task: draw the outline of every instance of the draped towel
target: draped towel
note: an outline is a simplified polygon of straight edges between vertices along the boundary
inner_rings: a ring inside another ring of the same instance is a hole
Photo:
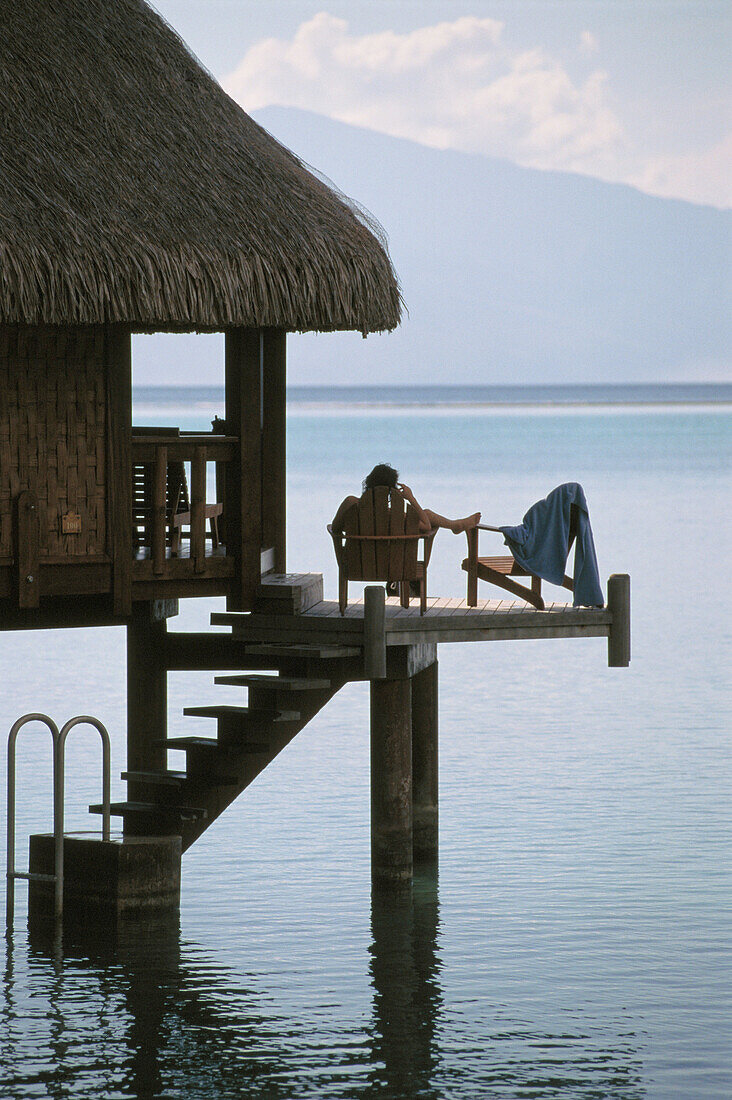
[[[604,598],[600,583],[596,554],[584,490],[579,483],[564,483],[551,491],[545,498],[530,507],[519,526],[500,526],[506,543],[517,563],[528,572],[559,586],[564,578],[569,549],[570,509],[573,504],[577,506],[577,525],[574,567],[573,606],[603,606]]]

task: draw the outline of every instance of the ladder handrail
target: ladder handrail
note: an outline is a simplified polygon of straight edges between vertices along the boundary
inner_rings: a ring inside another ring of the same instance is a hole
[[[54,814],[55,864],[54,917],[61,918],[63,907],[63,862],[64,816],[65,756],[66,740],[72,728],[81,724],[89,724],[99,732],[102,742],[102,796],[103,802],[102,839],[106,841],[110,840],[110,795],[111,747],[108,731],[101,721],[89,715],[79,715],[67,721],[62,728],[58,737],[55,748],[54,781]]]
[[[30,712],[17,720],[10,729],[7,753],[7,809],[6,910],[6,929],[12,929],[14,914],[15,880],[19,875],[15,870],[15,836],[16,750],[17,735],[24,726],[33,721],[39,721],[46,725],[52,736],[54,782],[54,847],[58,847],[58,838],[56,830],[55,778],[56,749],[59,737],[59,729],[50,717],[40,712]]]
[[[12,930],[14,916],[15,882],[17,878],[54,881],[54,918],[60,921],[63,911],[64,860],[64,823],[65,747],[68,734],[76,725],[89,724],[99,732],[102,742],[102,799],[103,803],[102,840],[110,841],[111,742],[107,729],[100,720],[88,715],[80,715],[68,720],[60,730],[50,717],[39,712],[30,712],[17,720],[11,728],[8,740],[7,793],[6,929]],[[52,737],[54,870],[52,876],[15,871],[16,745],[18,734],[23,727],[33,721],[40,721],[48,727]]]

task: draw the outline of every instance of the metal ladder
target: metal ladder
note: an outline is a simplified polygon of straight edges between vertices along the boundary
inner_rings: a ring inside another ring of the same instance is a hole
[[[110,840],[110,799],[111,749],[109,735],[104,725],[96,718],[86,715],[79,715],[67,721],[60,731],[51,718],[42,713],[31,712],[18,719],[10,729],[8,742],[7,791],[7,855],[6,930],[12,930],[14,917],[15,880],[54,882],[54,919],[59,923],[63,914],[65,746],[70,729],[82,724],[90,725],[99,732],[102,742],[102,799],[103,803],[102,840]],[[19,872],[15,870],[16,741],[20,730],[30,722],[40,722],[46,725],[52,736],[53,767],[54,875],[31,872]]]

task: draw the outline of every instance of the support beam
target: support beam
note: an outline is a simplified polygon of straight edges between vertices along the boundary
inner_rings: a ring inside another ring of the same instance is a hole
[[[167,674],[165,660],[167,628],[166,620],[153,618],[153,605],[146,603],[136,603],[133,608],[132,618],[127,627],[127,771],[146,771],[163,770],[166,765],[166,750],[160,743],[167,736]],[[127,795],[130,801],[145,800],[147,791],[130,782]]]
[[[608,580],[608,609],[612,614],[612,621],[608,638],[608,667],[628,667],[631,659],[630,606],[630,577],[626,574],[612,574]]]
[[[239,669],[253,667],[271,667],[271,663],[250,665],[252,659],[247,656],[245,643],[234,637],[222,633],[204,632],[186,632],[170,631],[164,637],[165,648],[162,658],[168,671]]]
[[[435,860],[438,853],[438,810],[439,802],[438,779],[438,664],[436,659],[431,665],[414,675],[411,681],[413,797],[413,847],[415,860]]]
[[[263,547],[274,547],[274,573],[286,574],[286,332],[268,327],[263,330],[263,395],[262,460]]]
[[[226,465],[225,520],[227,555],[233,557],[235,570],[231,593],[227,600],[227,609],[237,611],[250,610],[260,581],[260,560],[262,544],[262,337],[260,329],[238,327],[227,331],[225,338],[225,394],[226,432],[238,440],[235,460]]]
[[[386,885],[408,885],[411,881],[413,866],[412,831],[412,757],[411,734],[411,686],[409,680],[373,680],[370,686],[371,720],[371,861],[373,882]]]

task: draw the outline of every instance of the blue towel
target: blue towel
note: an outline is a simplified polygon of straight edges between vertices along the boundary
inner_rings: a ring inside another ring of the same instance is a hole
[[[557,585],[562,585],[569,549],[570,509],[572,504],[577,505],[577,526],[574,568],[573,606],[603,606],[604,598],[600,583],[594,543],[584,490],[579,483],[565,483],[552,490],[547,497],[531,506],[518,526],[501,526],[500,530],[516,562],[528,572]]]

